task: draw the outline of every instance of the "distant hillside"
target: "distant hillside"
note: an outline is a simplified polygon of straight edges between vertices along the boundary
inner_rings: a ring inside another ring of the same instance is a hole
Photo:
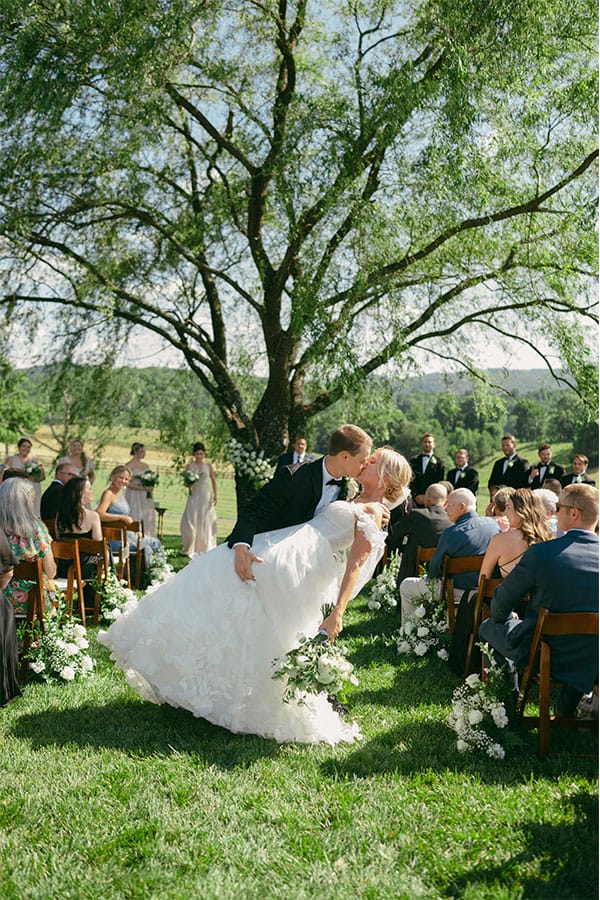
[[[564,384],[555,380],[546,369],[507,370],[498,368],[487,370],[492,383],[498,385],[516,395],[523,395],[541,390],[556,391],[569,390]],[[473,392],[473,380],[467,373],[452,374],[433,373],[412,379],[401,391],[412,390],[422,391],[426,393],[436,393],[449,390],[459,394],[469,394]]]

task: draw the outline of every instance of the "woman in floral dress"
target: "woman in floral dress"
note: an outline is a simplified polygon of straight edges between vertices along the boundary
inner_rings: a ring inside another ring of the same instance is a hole
[[[216,546],[216,535],[217,517],[216,513],[217,493],[217,484],[212,465],[206,458],[205,444],[198,442],[192,446],[193,458],[184,470],[184,482],[188,488],[188,497],[180,525],[184,554],[190,557],[195,554],[207,552]]]

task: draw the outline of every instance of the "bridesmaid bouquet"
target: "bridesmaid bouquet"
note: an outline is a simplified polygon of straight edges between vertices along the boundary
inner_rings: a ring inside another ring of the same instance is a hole
[[[200,479],[200,473],[195,472],[191,470],[186,469],[183,474],[184,484],[189,488],[196,482]]]
[[[39,465],[36,461],[31,461],[25,465],[24,470],[27,476],[31,478],[35,481],[41,481],[41,469]]]
[[[159,484],[159,473],[149,470],[143,472],[138,476],[141,484],[145,487],[153,488]],[[148,490],[146,493],[146,498],[151,498],[151,494]]]
[[[354,667],[345,657],[342,649],[330,642],[326,634],[320,633],[316,637],[310,638],[301,634],[299,646],[289,651],[282,657],[273,661],[273,679],[282,679],[285,683],[282,699],[286,704],[292,700],[302,704],[305,694],[318,694],[324,691],[344,698],[344,691],[348,684],[358,685],[358,680],[353,673]]]

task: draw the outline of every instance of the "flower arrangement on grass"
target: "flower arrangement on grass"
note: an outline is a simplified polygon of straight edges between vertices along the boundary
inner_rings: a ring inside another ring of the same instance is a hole
[[[176,555],[174,550],[168,550],[162,548],[153,551],[149,566],[147,567],[146,572],[149,582],[148,590],[152,589],[163,583],[173,576],[175,572],[173,568],[168,561],[169,557]]]
[[[407,617],[400,628],[397,638],[397,650],[400,655],[410,655],[421,657],[427,654],[431,649],[436,649],[438,656],[444,660],[448,660],[448,652],[444,646],[448,640],[448,629],[446,603],[437,598],[438,582],[431,581],[426,592],[422,595],[420,604],[416,606],[413,614]]]
[[[487,682],[483,682],[478,674],[472,674],[467,677],[464,683],[454,690],[451,711],[446,720],[457,736],[457,749],[464,753],[474,750],[484,750],[487,755],[495,759],[504,759],[506,750],[500,740],[499,732],[508,725],[509,721],[504,701],[504,697],[507,689],[503,671],[492,662],[487,670]],[[483,651],[487,652],[489,648],[482,646]]]
[[[111,622],[137,606],[138,601],[134,591],[130,589],[125,581],[121,581],[114,570],[110,569],[104,582],[93,581],[92,585],[99,594],[101,615],[104,620]]]
[[[338,696],[343,699],[347,684],[357,685],[358,681],[353,672],[354,667],[345,657],[343,648],[330,642],[326,634],[321,633],[315,637],[310,638],[304,635],[299,635],[299,646],[289,651],[282,657],[273,661],[273,679],[282,679],[285,683],[282,700],[287,703],[294,700],[302,705],[308,694],[318,694],[324,691]]]
[[[273,468],[264,456],[262,451],[257,451],[249,449],[231,437],[224,445],[228,460],[233,464],[237,474],[247,478],[252,484],[253,488],[257,490],[269,481],[273,475]]]
[[[59,597],[55,615],[45,620],[45,631],[44,633],[38,620],[30,629],[32,640],[26,656],[29,661],[29,670],[47,682],[55,681],[62,682],[85,678],[92,674],[94,667],[94,661],[87,652],[89,645],[86,628],[74,620],[71,614],[66,614],[63,598]]]
[[[390,555],[386,566],[374,581],[371,591],[367,607],[371,610],[390,610],[397,607],[399,601],[398,576],[401,558],[399,553],[395,553]]]

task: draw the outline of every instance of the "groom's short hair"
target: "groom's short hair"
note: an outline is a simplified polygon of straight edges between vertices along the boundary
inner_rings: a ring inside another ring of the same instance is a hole
[[[345,451],[354,456],[366,445],[372,446],[372,439],[364,430],[357,426],[350,424],[346,424],[341,426],[333,432],[329,439],[328,454],[333,456]]]

